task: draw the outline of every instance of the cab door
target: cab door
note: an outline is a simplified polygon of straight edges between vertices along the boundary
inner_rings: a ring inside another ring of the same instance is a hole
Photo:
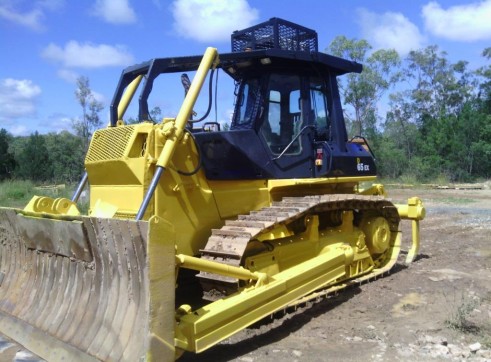
[[[262,122],[259,130],[259,134],[270,155],[270,164],[277,169],[277,178],[303,177],[312,177],[314,173],[313,167],[314,163],[313,144],[314,125],[310,115],[310,108],[308,90],[306,86],[306,78],[299,75],[274,73],[269,75],[262,117]]]

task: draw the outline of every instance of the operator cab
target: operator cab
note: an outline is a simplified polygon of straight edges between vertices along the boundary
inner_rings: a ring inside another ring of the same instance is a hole
[[[269,21],[232,34],[232,53],[220,55],[221,68],[236,81],[236,100],[230,131],[211,134],[195,134],[204,155],[203,159],[207,177],[211,179],[302,178],[337,176],[370,176],[376,173],[373,157],[362,145],[348,141],[336,77],[349,72],[361,72],[362,65],[318,52],[316,31],[276,18]]]
[[[230,129],[226,131],[216,131],[204,128],[192,131],[201,155],[202,165],[208,179],[217,180],[282,179],[351,176],[372,176],[376,174],[374,159],[366,144],[348,141],[336,76],[352,72],[361,73],[361,64],[318,52],[317,32],[284,20],[273,18],[268,21],[232,34],[232,53],[221,54],[217,68],[231,77],[235,83],[235,103]],[[111,125],[117,125],[117,108],[126,87],[138,76],[144,76],[144,84],[139,97],[139,121],[151,120],[148,107],[148,98],[152,90],[154,80],[162,73],[181,73],[185,88],[188,81],[182,72],[196,70],[202,57],[157,58],[124,70],[111,106]]]

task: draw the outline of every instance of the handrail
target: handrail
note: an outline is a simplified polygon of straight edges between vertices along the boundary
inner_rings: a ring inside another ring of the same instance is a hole
[[[289,143],[282,151],[278,156],[272,159],[272,161],[275,161],[281,158],[286,152],[293,144],[303,133],[306,129],[311,128],[315,128],[315,126],[313,125],[307,125],[303,127],[299,132]]]
[[[355,136],[350,139],[349,142],[351,142],[355,143],[354,141],[357,139],[361,139],[367,147],[369,152],[374,160],[376,160],[375,154],[373,152],[366,138],[362,136],[358,135],[359,136]]]
[[[117,110],[118,117],[118,121],[122,119],[140,83],[143,77],[143,75],[139,75],[132,81],[126,88],[126,90],[123,95],[118,105],[118,112]]]

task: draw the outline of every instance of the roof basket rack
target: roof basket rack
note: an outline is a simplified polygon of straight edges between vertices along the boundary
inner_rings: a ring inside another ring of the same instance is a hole
[[[234,31],[231,36],[232,44],[232,52],[241,52],[251,50],[277,49],[295,51],[318,52],[318,41],[317,32],[294,23],[278,18],[271,18],[270,20],[242,30]]]

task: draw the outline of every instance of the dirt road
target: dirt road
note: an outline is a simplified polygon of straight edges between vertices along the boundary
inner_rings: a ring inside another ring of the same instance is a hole
[[[392,189],[388,193],[395,203],[401,203],[411,196],[418,195],[424,200],[428,215],[421,225],[422,244],[419,258],[407,268],[403,263],[405,254],[401,255],[399,263],[389,276],[347,290],[335,296],[303,306],[295,311],[279,314],[259,325],[244,331],[199,356],[185,354],[180,361],[276,361],[283,360],[298,361],[491,361],[491,190],[432,190]],[[402,225],[404,246],[408,246],[410,235],[410,223],[406,221]],[[0,354],[0,362],[12,361],[15,346]]]

